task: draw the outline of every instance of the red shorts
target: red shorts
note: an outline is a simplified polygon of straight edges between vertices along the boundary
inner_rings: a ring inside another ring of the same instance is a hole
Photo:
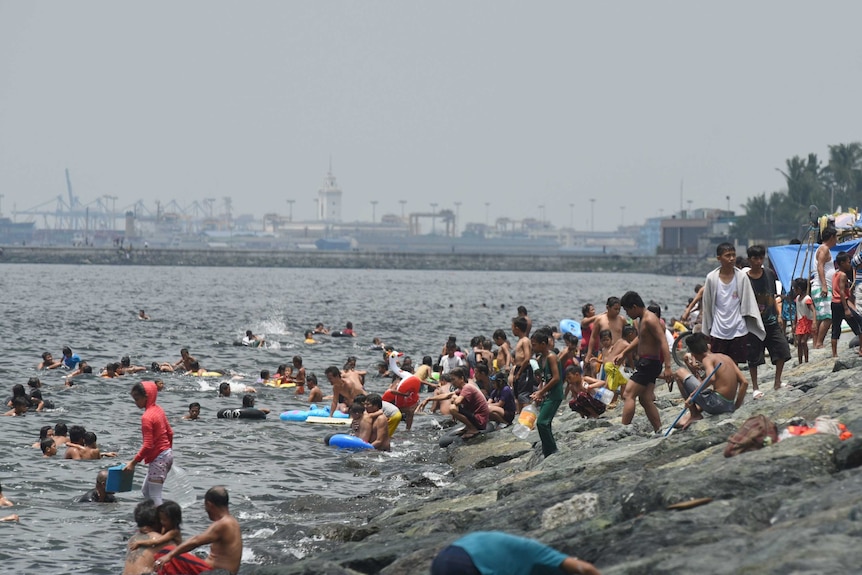
[[[807,317],[800,316],[797,320],[795,335],[811,335],[813,330],[813,321]]]
[[[202,559],[190,553],[185,553],[176,556],[170,561],[162,566],[158,573],[168,575],[196,575],[214,569]],[[158,559],[162,557],[172,550],[175,546],[169,545],[156,553],[155,558]]]

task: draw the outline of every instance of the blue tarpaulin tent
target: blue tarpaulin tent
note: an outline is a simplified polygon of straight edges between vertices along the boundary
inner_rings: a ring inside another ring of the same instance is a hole
[[[768,256],[771,267],[776,273],[784,291],[788,291],[793,279],[799,277],[810,278],[815,271],[814,254],[820,244],[800,244],[796,245],[776,246],[767,248]],[[862,239],[856,239],[843,242],[830,249],[833,259],[840,252],[845,251],[854,255]],[[805,270],[806,265],[810,268],[807,274]]]

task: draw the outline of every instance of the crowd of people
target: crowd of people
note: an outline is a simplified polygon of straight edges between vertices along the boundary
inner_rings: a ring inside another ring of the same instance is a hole
[[[582,417],[598,417],[619,407],[622,425],[632,424],[639,404],[654,432],[663,429],[654,391],[659,378],[676,387],[690,414],[677,425],[683,429],[707,415],[733,412],[744,403],[750,380],[754,400],[762,396],[756,375],[767,350],[775,369],[774,390],[782,389],[782,367],[791,357],[785,325],[789,321],[800,363],[808,359],[807,340],[813,336],[815,349],[821,346],[830,325],[834,355],[842,318],[860,332],[852,292],[852,263],[849,254],[838,254],[833,265],[829,248],[835,234],[828,228],[823,233],[825,252],[816,254],[817,270],[808,296],[809,278],[797,278],[783,300],[776,290],[775,273],[764,266],[765,247],[749,246],[746,261],[740,262],[732,244],[720,244],[715,251],[719,266],[705,278],[679,319],[662,320],[662,306],[645,302],[637,291],[609,297],[601,314],[592,303],[583,304],[579,332],[554,325],[535,328],[524,305],[508,326],[475,337],[464,347],[451,335],[435,354],[424,355],[419,364],[376,338],[371,347],[382,351],[376,375],[387,380],[382,394],[366,390],[367,372],[357,368],[357,358],[350,355],[341,367],[330,365],[323,370],[331,389],[326,394],[299,354],[274,371],[261,370],[258,385],[289,388],[312,403],[329,402],[330,412],[342,411],[351,417],[350,432],[380,451],[388,451],[400,423],[410,432],[417,413],[426,411],[449,418],[464,441],[515,423],[520,413],[532,404],[543,455],[548,458],[558,451],[551,424],[564,401]],[[155,568],[167,573],[199,572],[192,569],[223,568],[234,574],[239,567],[242,540],[238,524],[230,514],[226,489],[217,486],[206,492],[205,509],[213,523],[206,532],[183,541],[180,531],[181,509],[172,501],[163,501],[162,488],[172,465],[173,431],[156,399],[163,383],[157,378],[134,383],[130,395],[142,414],[142,447],[124,467],[129,472],[141,461],[149,466],[142,490],[145,500],[134,509],[138,532],[130,540],[125,573],[142,573]],[[100,451],[95,434],[75,424],[42,427],[37,444],[45,457],[54,457],[63,445],[67,459],[98,459],[117,455]],[[157,373],[180,371],[194,375],[226,374],[202,369],[200,362],[184,347],[177,362],[153,362],[149,368],[133,365],[127,356],[106,366],[99,377],[113,378],[150,371]],[[6,403],[11,417],[52,408],[51,400],[42,396],[40,378],[32,377],[27,388],[17,383]],[[44,352],[38,370],[67,369],[66,386],[93,369],[66,345],[59,360]],[[221,381],[218,395],[244,394],[243,407],[254,407],[254,388],[236,381]],[[105,488],[105,472],[99,472],[95,487],[80,500],[107,503],[114,498]],[[475,546],[472,542],[455,543],[434,565],[465,558]],[[682,367],[674,370],[671,363],[678,336],[688,333]],[[332,335],[321,323],[305,333],[305,343],[313,345],[315,335]],[[187,552],[203,544],[211,545],[210,555],[205,561]],[[242,344],[255,348],[266,340],[248,330]],[[554,553],[546,556],[561,569],[576,564]],[[199,420],[201,404],[193,402],[183,420]],[[338,335],[356,337],[351,322]],[[739,367],[748,364],[748,378]]]

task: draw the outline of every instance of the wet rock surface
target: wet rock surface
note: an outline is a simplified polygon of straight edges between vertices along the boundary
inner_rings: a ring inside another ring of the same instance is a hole
[[[397,507],[381,507],[378,513],[357,514],[353,522],[319,530],[328,537],[314,554],[292,564],[257,568],[257,574],[426,574],[436,552],[461,535],[476,530],[502,530],[539,539],[571,555],[593,562],[606,574],[709,573],[847,573],[859,571],[858,541],[862,531],[862,395],[861,358],[846,348],[840,351],[838,370],[827,350],[811,350],[811,362],[797,367],[795,359],[784,368],[785,389],[773,390],[772,366],[761,366],[758,380],[765,397],[752,401],[751,388],[742,409],[733,414],[710,416],[666,438],[654,434],[639,406],[632,426],[620,425],[620,408],[607,412],[601,420],[584,420],[563,405],[552,425],[560,451],[545,460],[535,432],[522,442],[505,430],[446,448],[452,470],[448,485],[436,488],[421,487],[412,501],[406,497]],[[782,428],[790,423],[826,415],[842,421],[856,436],[848,441],[824,434],[787,438],[772,446],[726,459],[722,453],[727,440],[749,416],[764,413]],[[655,390],[664,425],[668,427],[682,408],[682,399],[661,383]],[[685,509],[668,509],[669,505],[701,500],[702,504]]]

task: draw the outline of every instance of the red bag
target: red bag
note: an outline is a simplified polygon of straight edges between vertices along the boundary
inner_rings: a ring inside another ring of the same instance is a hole
[[[730,437],[724,451],[724,457],[731,457],[749,451],[760,449],[765,446],[777,443],[778,439],[777,425],[764,415],[756,415],[746,420],[737,432]]]

